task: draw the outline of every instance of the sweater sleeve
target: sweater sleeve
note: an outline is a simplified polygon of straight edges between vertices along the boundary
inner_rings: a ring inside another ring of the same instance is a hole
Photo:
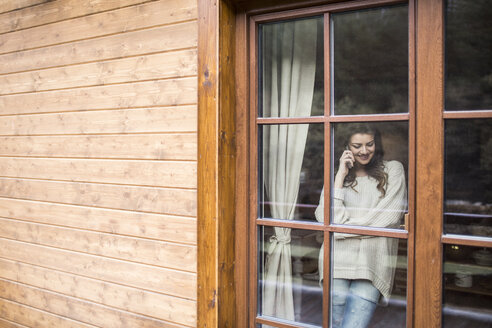
[[[334,194],[334,213],[335,223],[351,225],[379,227],[397,228],[405,210],[406,206],[405,197],[406,199],[406,189],[404,169],[402,164],[396,161],[391,161],[386,164],[388,179],[387,186],[385,195],[374,208],[369,209],[363,217],[350,217],[349,213],[344,206],[344,196],[343,189],[335,189]]]
[[[321,192],[319,204],[316,209],[315,212],[315,216],[317,220],[318,221],[322,223],[324,222],[324,186]]]

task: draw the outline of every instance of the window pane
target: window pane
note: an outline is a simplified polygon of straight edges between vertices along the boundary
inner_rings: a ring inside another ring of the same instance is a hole
[[[490,249],[457,245],[445,245],[444,258],[444,270],[443,326],[447,328],[462,327],[492,327],[492,253]]]
[[[448,120],[445,124],[445,206],[444,228],[446,233],[482,236],[492,237],[492,135],[492,119],[470,119],[466,120]]]
[[[365,236],[339,233],[333,233],[332,273],[331,296],[331,327],[360,327],[354,324],[358,321],[361,327],[405,327],[406,319],[406,293],[407,271],[407,241],[393,238]]]
[[[408,122],[382,122],[380,123],[342,123],[334,125],[333,138],[332,156],[335,167],[332,188],[332,223],[352,225],[391,228],[404,228],[404,217],[407,207],[407,196],[408,140]],[[316,214],[322,215],[321,203]]]
[[[259,296],[258,305],[258,313],[264,316],[320,326],[322,325],[322,288],[320,282],[318,264],[320,250],[323,240],[323,233],[318,231],[271,227],[259,227],[259,275],[258,292]]]
[[[467,110],[492,109],[492,7],[489,0],[446,0],[445,53],[446,63],[445,96],[446,110]]]
[[[404,5],[365,10],[361,10],[335,14],[331,15],[332,41],[333,108],[336,115],[357,114],[394,113],[408,112],[408,6]]]
[[[260,126],[259,144],[259,205],[258,214],[260,218],[266,218],[315,221],[315,210],[319,200],[323,184],[324,142],[324,133],[323,124],[284,124],[282,125],[270,125]]]
[[[312,18],[292,20],[265,24],[260,24],[259,61],[259,116],[266,117],[300,117],[324,115],[324,98],[323,29],[323,17]]]

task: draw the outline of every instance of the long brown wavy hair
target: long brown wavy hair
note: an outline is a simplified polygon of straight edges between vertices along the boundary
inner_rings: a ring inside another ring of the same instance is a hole
[[[368,176],[373,178],[378,181],[377,188],[381,193],[381,197],[385,197],[386,190],[385,188],[387,184],[388,176],[386,172],[384,172],[384,165],[383,160],[384,152],[382,144],[381,135],[378,129],[371,124],[363,123],[358,123],[354,124],[350,124],[350,129],[344,141],[344,148],[350,145],[351,137],[356,134],[366,134],[373,135],[375,143],[375,152],[370,162],[364,167]],[[344,185],[353,189],[357,184],[355,170],[355,166],[350,169],[344,180]]]

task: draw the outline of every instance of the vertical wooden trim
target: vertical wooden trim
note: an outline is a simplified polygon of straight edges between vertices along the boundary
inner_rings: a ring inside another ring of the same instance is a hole
[[[331,52],[330,54],[331,44],[330,46],[331,38],[330,17],[330,13],[325,13],[323,17],[324,21],[323,22],[324,44],[323,42],[324,50],[324,98],[324,116],[328,118],[331,114],[331,61]]]
[[[443,6],[442,1],[430,0],[418,0],[416,8],[417,20],[417,64],[416,71],[417,81],[416,126],[417,143],[416,154],[417,158],[416,167],[416,188],[418,192],[416,196],[415,255],[415,290],[414,327],[441,327],[442,286],[442,247],[440,239],[442,233],[443,201],[443,124],[442,116],[444,91],[443,84]]]
[[[249,84],[250,88],[249,93],[250,106],[249,110],[250,126],[250,188],[249,192],[250,210],[248,222],[250,228],[249,235],[249,249],[250,253],[249,264],[249,290],[251,296],[249,302],[249,327],[253,328],[256,327],[255,320],[258,312],[258,301],[259,297],[258,286],[258,242],[258,228],[256,225],[256,218],[258,218],[258,126],[255,122],[259,112],[258,108],[258,55],[257,36],[258,30],[256,22],[252,19],[249,19],[249,73],[250,77]]]
[[[414,279],[415,273],[414,269],[415,253],[415,196],[416,156],[415,152],[416,142],[416,87],[415,72],[416,66],[415,41],[416,29],[415,0],[410,0],[408,6],[408,13],[409,17],[408,32],[409,41],[408,45],[409,61],[409,92],[408,96],[409,102],[409,156],[408,179],[408,226],[405,221],[406,229],[408,230],[407,249],[407,292],[406,294],[407,302],[406,323],[407,327],[413,327],[413,319],[415,299],[414,298]]]
[[[236,310],[234,282],[235,238],[235,208],[236,144],[235,81],[235,8],[229,1],[221,1],[219,9],[219,46],[218,50],[219,58],[219,108],[218,119],[219,129],[217,137],[219,141],[218,158],[218,192],[219,196],[218,203],[219,220],[218,225],[218,288],[219,305],[218,312],[219,320],[218,327],[236,327]]]
[[[239,13],[236,19],[236,136],[237,134],[236,143],[237,148],[236,163],[237,167],[236,202],[236,225],[235,229],[236,235],[236,294],[242,297],[236,297],[237,321],[237,328],[248,328],[249,291],[248,288],[248,281],[249,237],[249,173],[250,169],[249,164],[249,101],[249,76],[248,71],[249,67],[248,44],[248,21],[245,13]]]
[[[325,227],[330,225],[331,217],[331,128],[331,124],[328,120],[324,125],[324,185],[325,189],[324,196],[324,223]],[[324,13],[324,43],[324,106],[324,116],[328,118],[331,114],[331,60],[330,51],[331,47],[330,26],[330,17],[329,13]],[[331,241],[331,232],[324,231],[324,250],[323,266],[323,327],[330,327],[330,305],[331,267],[330,263]]]
[[[218,219],[217,205],[218,201],[218,142],[217,138],[218,126],[218,81],[217,77],[218,69],[218,4],[207,1],[198,1],[198,22],[199,26],[198,37],[198,155],[197,234],[198,247],[197,252],[197,327],[218,327],[217,297],[218,281],[217,267],[218,259],[217,223]]]
[[[235,16],[233,8],[224,0],[215,2],[198,0],[198,22],[199,26],[198,37],[198,193],[197,197],[198,213],[197,227],[198,237],[198,280],[197,303],[198,327],[235,327],[234,260],[235,166],[235,115],[234,54],[234,24]]]

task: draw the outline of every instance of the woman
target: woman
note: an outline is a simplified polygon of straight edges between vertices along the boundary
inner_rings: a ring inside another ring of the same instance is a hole
[[[384,153],[379,131],[368,124],[350,124],[351,131],[344,145],[345,149],[340,158],[339,168],[334,179],[332,200],[333,212],[333,223],[363,226],[398,228],[406,207],[406,190],[404,169],[400,162],[383,160]],[[398,240],[394,238],[378,237],[337,233],[334,236],[333,250],[332,317],[332,327],[355,328],[368,326],[381,294],[387,299],[390,295],[396,262]],[[324,192],[322,192],[319,206],[315,213],[318,221],[323,222]],[[320,255],[320,268],[322,268],[323,251]]]

